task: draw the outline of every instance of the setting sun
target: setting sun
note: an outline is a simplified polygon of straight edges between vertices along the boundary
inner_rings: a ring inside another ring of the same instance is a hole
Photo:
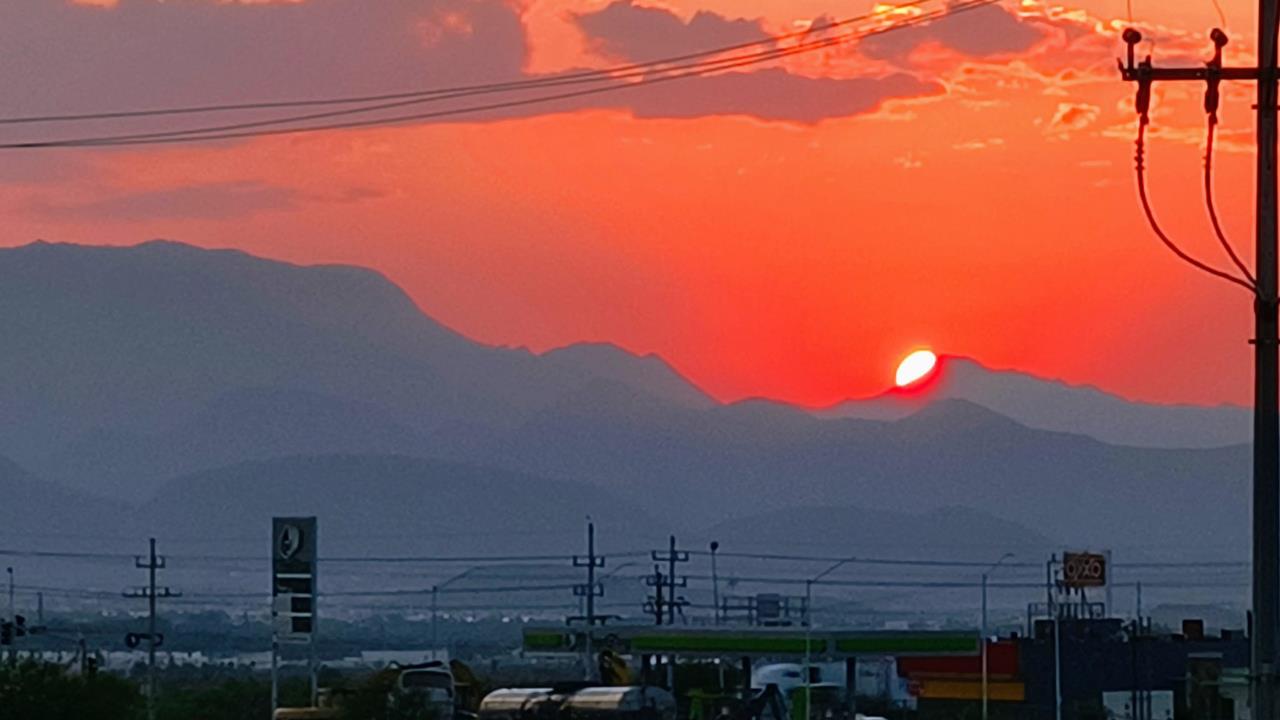
[[[895,377],[895,382],[898,387],[906,387],[921,380],[931,373],[937,364],[937,356],[929,350],[919,350],[911,353],[902,360],[897,369]]]

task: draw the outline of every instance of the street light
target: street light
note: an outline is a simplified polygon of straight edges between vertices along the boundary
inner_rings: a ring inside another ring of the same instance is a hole
[[[470,567],[438,584],[433,585],[431,589],[431,626],[432,648],[433,654],[439,650],[438,637],[438,610],[437,603],[439,591],[451,584],[466,577],[472,572],[478,568]]]
[[[805,634],[804,691],[805,699],[805,720],[812,720],[811,701],[811,654],[812,602],[812,586],[844,565],[857,560],[857,556],[850,556],[834,563],[817,575],[805,581],[806,587],[804,620],[806,629]]]
[[[981,656],[982,720],[988,720],[988,703],[989,699],[988,684],[988,643],[987,592],[989,575],[997,569],[1006,561],[1015,558],[1014,553],[1005,553],[1002,557],[981,574]]]

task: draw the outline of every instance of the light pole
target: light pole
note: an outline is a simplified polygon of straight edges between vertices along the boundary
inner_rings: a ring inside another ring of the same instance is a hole
[[[433,655],[439,650],[438,635],[438,595],[440,590],[445,588],[451,584],[466,577],[477,568],[471,567],[437,584],[434,584],[431,589],[431,627],[432,647]]]
[[[806,587],[804,620],[805,624],[805,651],[804,674],[805,720],[812,720],[811,701],[811,672],[812,610],[812,586],[830,574],[844,565],[857,560],[857,556],[850,556],[834,563],[817,575],[805,581]]]
[[[710,546],[711,567],[713,584],[713,592],[714,624],[719,626],[721,617],[718,584],[718,578],[716,558],[719,545],[718,541],[711,541]]]
[[[982,720],[988,720],[989,693],[988,688],[988,624],[987,611],[988,607],[987,592],[989,575],[997,569],[1006,561],[1014,558],[1014,553],[1005,553],[1001,558],[982,573],[981,580],[981,675],[982,697],[981,713]]]
[[[15,615],[16,611],[15,600],[14,570],[12,566],[6,568],[8,579],[8,616],[7,621],[15,626],[16,633],[16,622]],[[11,659],[16,658],[16,650],[11,646],[9,654]]]

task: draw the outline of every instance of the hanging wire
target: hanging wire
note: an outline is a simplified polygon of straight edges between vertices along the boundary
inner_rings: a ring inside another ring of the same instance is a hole
[[[1220,0],[1210,0],[1219,20],[1219,27],[1225,29],[1227,28],[1227,20],[1226,15],[1219,1]]]
[[[1252,282],[1213,267],[1193,257],[1184,251],[1168,237],[1157,221],[1150,203],[1146,187],[1145,159],[1145,141],[1146,129],[1150,122],[1149,113],[1151,82],[1149,78],[1139,79],[1139,86],[1136,107],[1139,117],[1138,131],[1135,143],[1135,168],[1140,201],[1149,224],[1154,232],[1164,245],[1180,259],[1198,269],[1211,275],[1240,286],[1252,293],[1256,294],[1256,287]]]
[[[802,30],[745,42],[650,60],[541,78],[445,87],[423,88],[382,94],[218,104],[37,116],[0,117],[0,125],[70,122],[242,111],[370,103],[466,93],[500,92],[537,88],[548,84],[555,85],[571,80],[589,80],[610,79],[620,73],[666,69],[671,65],[761,46],[775,46],[782,41],[813,36],[877,17],[879,13],[874,10],[863,14],[813,25]],[[894,9],[906,9],[928,4],[934,0],[907,0],[895,5]]]
[[[198,127],[162,132],[6,143],[0,144],[0,149],[17,149],[164,144],[231,139],[380,126],[514,108],[635,88],[673,80],[699,76],[836,46],[948,17],[993,4],[999,0],[963,0],[940,10],[926,13],[893,24],[802,43],[798,45],[669,68],[643,76],[634,82],[611,84],[600,87],[515,100],[388,117],[285,128],[260,129],[265,126],[360,113],[426,101],[423,97],[376,107],[355,108],[281,119],[238,124],[234,126]],[[450,99],[464,94],[457,93],[449,96],[433,95],[430,100]],[[564,78],[547,80],[539,85],[553,87]],[[481,91],[465,90],[466,95],[492,92],[491,87]],[[593,74],[586,82],[597,82],[601,76]],[[574,78],[573,83],[584,81]]]
[[[1256,289],[1256,279],[1235,251],[1221,227],[1216,208],[1212,186],[1212,163],[1214,147],[1214,140],[1218,121],[1216,113],[1211,113],[1207,122],[1206,135],[1206,151],[1204,165],[1204,191],[1206,205],[1213,229],[1220,243],[1234,264],[1248,280],[1251,285]]]

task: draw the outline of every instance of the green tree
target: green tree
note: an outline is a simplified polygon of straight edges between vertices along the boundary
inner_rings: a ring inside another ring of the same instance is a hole
[[[96,673],[84,676],[72,674],[61,665],[32,660],[0,663],[0,718],[7,720],[128,720],[144,705],[139,690],[134,684],[110,674]]]

